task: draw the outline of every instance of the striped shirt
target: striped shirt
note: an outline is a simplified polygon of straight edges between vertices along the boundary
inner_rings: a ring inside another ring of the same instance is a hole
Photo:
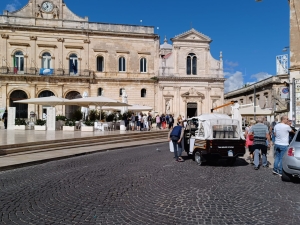
[[[253,144],[256,145],[260,144],[262,145],[266,145],[266,134],[269,134],[268,127],[262,123],[257,123],[250,128],[249,133],[253,133],[254,135],[254,140]]]

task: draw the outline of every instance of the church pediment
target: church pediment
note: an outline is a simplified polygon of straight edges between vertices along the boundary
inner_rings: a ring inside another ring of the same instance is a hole
[[[173,43],[175,41],[194,41],[209,42],[209,44],[212,40],[207,36],[199,32],[194,29],[192,29],[188,31],[179,35],[175,36],[176,37],[172,39]]]
[[[204,94],[200,92],[199,93],[196,89],[192,88],[187,92],[183,93],[181,96],[184,98],[193,98],[195,97],[204,98]]]

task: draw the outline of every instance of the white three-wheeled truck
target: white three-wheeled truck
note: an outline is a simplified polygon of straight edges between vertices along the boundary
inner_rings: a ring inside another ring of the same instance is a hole
[[[204,162],[222,159],[226,159],[229,166],[235,163],[237,157],[245,155],[245,139],[241,127],[239,119],[233,119],[225,114],[212,113],[210,114],[203,114],[199,116],[188,119],[187,124],[185,128],[184,135],[184,148],[188,155],[193,156],[198,165],[203,165]]]

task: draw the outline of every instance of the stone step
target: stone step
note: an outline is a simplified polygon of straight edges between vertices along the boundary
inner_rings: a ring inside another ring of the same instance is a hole
[[[113,138],[114,137],[125,136],[123,137],[130,136],[139,136],[150,135],[158,133],[163,133],[167,134],[168,131],[167,130],[164,130],[160,131],[153,131],[147,132],[149,131],[139,132],[129,132],[125,134],[106,134],[102,136],[93,136],[76,138],[62,139],[58,139],[45,141],[20,143],[15,144],[1,145],[0,147],[0,151],[3,149],[7,149],[18,148],[26,146],[32,146],[45,144],[62,143],[70,142],[87,140],[91,140],[95,139],[98,140],[109,137]],[[77,132],[81,132],[79,131],[74,131]]]
[[[72,148],[92,146],[109,144],[114,143],[120,143],[129,141],[146,140],[150,138],[153,139],[162,138],[166,139],[167,135],[167,131],[165,132],[145,132],[120,135],[110,135],[94,137],[84,138],[69,139],[62,141],[57,142],[53,141],[49,142],[50,141],[36,142],[25,143],[19,144],[6,146],[6,148],[2,147],[0,150],[0,155],[2,156],[14,154],[20,154],[30,152],[39,152],[56,150],[61,149]]]

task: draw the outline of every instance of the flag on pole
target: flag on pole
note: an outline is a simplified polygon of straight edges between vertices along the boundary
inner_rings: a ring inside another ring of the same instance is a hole
[[[17,74],[18,72],[18,70],[16,57],[13,57],[14,73]]]

